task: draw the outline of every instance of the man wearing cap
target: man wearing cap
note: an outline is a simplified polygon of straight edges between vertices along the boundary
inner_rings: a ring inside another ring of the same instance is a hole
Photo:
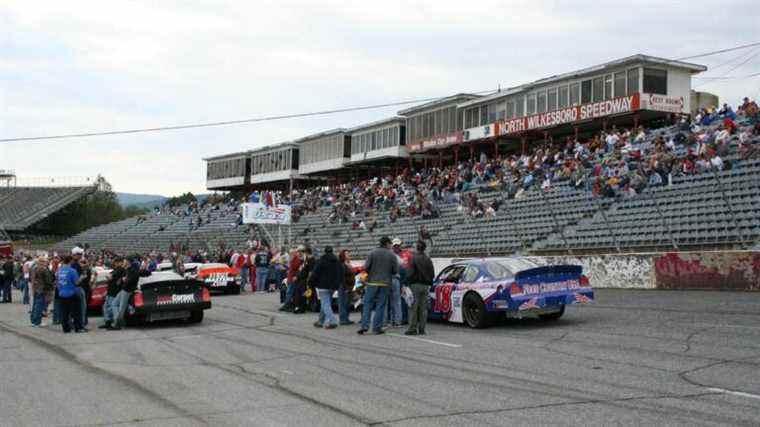
[[[77,284],[80,278],[78,273],[71,266],[74,262],[71,256],[65,256],[56,275],[58,292],[61,312],[60,316],[60,320],[64,334],[71,332],[71,323],[72,319],[75,332],[79,333],[87,331],[81,323],[80,302],[80,294],[78,290]]]
[[[364,267],[367,277],[367,283],[363,299],[363,310],[361,324],[361,328],[358,332],[361,336],[369,330],[371,313],[373,308],[375,312],[372,324],[372,330],[375,335],[384,333],[382,328],[388,292],[388,288],[392,285],[393,277],[399,274],[399,265],[397,257],[390,249],[392,243],[390,237],[384,236],[380,239],[379,246],[370,252],[365,262]]]
[[[412,258],[412,253],[408,250],[402,248],[403,242],[398,238],[394,238],[392,250],[397,257],[399,264],[399,274],[395,276],[390,291],[390,295],[389,318],[386,323],[392,322],[393,327],[398,327],[407,321],[408,308],[403,300],[401,296],[401,288],[407,285],[407,280],[406,273]]]
[[[72,250],[71,253],[73,259],[70,268],[74,269],[78,273],[79,279],[77,283],[77,291],[79,294],[79,300],[80,306],[79,313],[81,317],[81,321],[82,325],[87,325],[87,319],[86,313],[87,303],[87,297],[84,285],[85,280],[89,280],[91,276],[85,276],[85,271],[81,264],[83,260],[84,249],[76,245]]]

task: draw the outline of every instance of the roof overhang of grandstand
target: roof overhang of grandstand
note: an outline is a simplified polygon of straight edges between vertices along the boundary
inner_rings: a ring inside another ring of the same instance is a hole
[[[239,152],[221,155],[204,158],[201,160],[206,161],[213,161],[233,159],[244,157],[250,155],[251,151],[241,151],[243,152]]]
[[[408,116],[423,112],[428,110],[440,108],[447,105],[456,104],[481,97],[480,95],[463,93],[459,93],[447,97],[438,99],[416,106],[399,111],[397,114],[401,116]]]
[[[691,74],[696,74],[707,70],[706,66],[697,64],[651,56],[640,54],[636,54],[631,56],[574,71],[548,77],[541,79],[505,90],[486,96],[466,101],[458,104],[457,108],[464,108],[488,103],[515,94],[528,91],[537,87],[564,80],[583,78],[607,70],[612,70],[621,67],[633,64],[656,65],[664,66],[686,70]]]
[[[333,129],[314,134],[303,137],[292,141],[292,143],[297,144],[301,144],[305,143],[325,137],[338,134],[346,134],[348,129],[342,128]]]
[[[347,132],[352,134],[361,132],[384,126],[395,123],[397,123],[401,125],[405,124],[406,119],[404,117],[396,116],[392,117],[369,123],[364,124],[348,129],[347,128]]]

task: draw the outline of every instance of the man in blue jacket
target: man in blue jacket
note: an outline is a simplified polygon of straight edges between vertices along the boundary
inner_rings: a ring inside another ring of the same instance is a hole
[[[82,325],[82,320],[80,302],[80,293],[77,284],[79,280],[79,274],[71,267],[72,257],[67,255],[63,258],[62,263],[57,273],[57,285],[60,302],[61,312],[61,321],[63,332],[67,333],[71,332],[71,320],[73,319],[75,333],[88,332]]]

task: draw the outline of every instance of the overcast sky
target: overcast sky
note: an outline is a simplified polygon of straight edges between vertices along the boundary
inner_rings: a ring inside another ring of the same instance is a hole
[[[235,1],[54,1],[40,2],[25,0],[0,3],[0,138],[123,129],[238,119],[381,103],[507,87],[637,53],[674,58],[760,41],[760,9],[755,2],[684,2],[668,5],[661,1],[620,3],[460,1]],[[13,168],[20,177],[78,176],[105,175],[117,191],[171,195],[186,191],[205,192],[204,157],[264,146],[332,128],[353,126],[392,115],[404,106],[363,112],[224,127],[52,141],[0,143],[0,169]],[[694,80],[693,87],[715,93],[734,106],[743,96],[760,97],[760,77],[735,80]],[[735,61],[703,76],[721,76],[747,57],[747,63],[729,75],[740,76],[760,72],[760,47],[694,60],[711,68],[737,57]]]

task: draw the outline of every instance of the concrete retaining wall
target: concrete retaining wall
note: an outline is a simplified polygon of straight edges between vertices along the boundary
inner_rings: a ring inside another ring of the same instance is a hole
[[[640,254],[572,256],[552,256],[546,257],[532,256],[526,257],[539,265],[560,264],[581,265],[594,287],[601,288],[636,289],[687,289],[760,291],[760,252],[746,251],[722,251],[718,252],[692,252]],[[450,258],[433,258],[436,274],[453,260]]]

